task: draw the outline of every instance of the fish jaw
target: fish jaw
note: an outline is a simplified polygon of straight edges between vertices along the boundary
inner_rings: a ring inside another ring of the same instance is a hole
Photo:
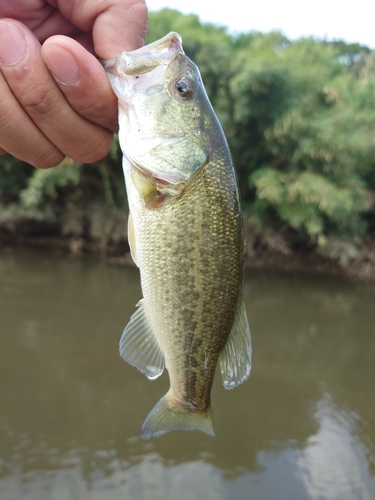
[[[198,69],[186,56],[182,48],[180,35],[172,32],[161,40],[132,52],[124,52],[118,57],[103,64],[119,102],[119,139],[121,148],[127,160],[122,164],[136,172],[136,176],[140,181],[139,173],[144,175],[146,188],[139,191],[147,193],[144,199],[145,204],[151,208],[160,206],[160,200],[169,199],[172,195],[180,194],[196,170],[208,162],[210,151],[206,134],[201,131],[202,120],[201,111],[201,102],[207,99]],[[189,80],[194,86],[195,94],[192,99],[182,99],[175,88],[180,78]],[[154,190],[148,181],[155,178]],[[166,113],[172,104],[174,108],[167,117]]]
[[[102,61],[104,67],[111,82],[112,86],[120,101],[121,106],[123,100],[130,97],[132,93],[141,92],[146,90],[143,86],[144,81],[138,77],[144,74],[153,71],[154,86],[163,81],[165,74],[166,67],[175,56],[180,53],[184,54],[180,35],[174,32],[171,32],[161,39],[141,48],[131,52],[124,51],[117,57],[110,60]],[[149,79],[146,87],[150,87]]]
[[[119,104],[119,136],[121,149],[126,152],[129,148],[125,142],[125,136],[129,135],[130,124],[138,124],[134,129],[140,131],[140,126],[136,111],[139,106],[139,96],[156,94],[162,90],[165,84],[167,67],[177,54],[184,54],[180,35],[172,32],[161,39],[132,52],[123,52],[116,58],[102,62],[106,71],[112,87],[117,96]],[[132,134],[127,142],[134,145],[132,149],[137,150],[141,149],[145,154],[166,139],[173,139],[175,135],[162,135],[153,133],[153,119],[142,123],[142,134]],[[148,135],[146,131],[151,131]],[[140,147],[142,142],[144,146]]]
[[[106,60],[102,61],[103,65],[107,72],[117,73],[120,71],[130,75],[135,74],[141,74],[150,71],[156,66],[163,63],[165,61],[166,63],[179,53],[184,53],[181,36],[175,32],[171,32],[164,37],[156,41],[131,52],[124,51],[118,56],[110,60]]]

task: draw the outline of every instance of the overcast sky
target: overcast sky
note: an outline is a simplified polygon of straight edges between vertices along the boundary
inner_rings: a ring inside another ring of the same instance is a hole
[[[158,10],[164,7],[170,7],[184,13],[196,13],[202,21],[211,22],[227,26],[233,31],[247,31],[254,30],[266,32],[279,28],[289,39],[312,35],[319,38],[334,39],[343,39],[349,42],[358,42],[375,49],[375,3],[370,0],[356,0],[352,2],[340,0],[315,0],[311,2],[304,2],[300,0],[265,0],[261,1],[231,0],[225,2],[221,0],[190,0],[186,1],[176,0],[146,0],[149,10]]]

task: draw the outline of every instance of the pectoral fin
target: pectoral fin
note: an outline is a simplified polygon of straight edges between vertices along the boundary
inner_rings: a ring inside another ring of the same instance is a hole
[[[156,180],[151,176],[146,174],[141,170],[133,163],[132,165],[131,174],[132,180],[134,185],[144,202],[147,207],[154,204],[160,197],[157,187]]]
[[[179,137],[168,141],[164,141],[149,151],[148,155],[142,158],[142,162],[148,170],[153,171],[157,177],[163,178],[172,184],[176,184],[188,181],[193,173],[207,162],[207,153],[189,136],[187,137]]]
[[[139,265],[137,261],[136,244],[134,227],[134,223],[133,218],[131,212],[129,212],[128,223],[128,241],[130,249],[131,256],[135,264],[139,267]]]
[[[120,356],[131,365],[135,366],[150,379],[155,379],[161,375],[165,366],[165,359],[151,328],[145,313],[144,302],[142,298],[137,305],[138,308],[131,318],[122,335],[120,342]]]
[[[164,137],[163,136],[151,138],[145,137],[141,140],[135,141],[130,144],[126,152],[130,164],[145,175],[149,180],[135,178],[133,181],[142,197],[146,196],[157,187],[151,183],[158,179],[162,180],[164,184],[184,186],[195,172],[208,161],[208,152],[202,149],[197,138],[190,136]]]
[[[250,330],[242,294],[239,299],[236,313],[231,331],[227,341],[220,355],[220,367],[223,384],[226,389],[232,389],[239,385],[249,377],[251,369],[251,341]]]

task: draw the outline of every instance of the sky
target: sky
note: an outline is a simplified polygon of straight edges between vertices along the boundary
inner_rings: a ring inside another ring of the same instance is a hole
[[[244,0],[189,0],[185,2],[180,0],[146,0],[149,10],[159,10],[164,7],[172,8],[184,13],[196,13],[203,22],[211,22],[229,27],[231,31],[247,31],[254,30],[264,32],[268,32],[275,29],[281,30],[289,39],[294,39],[304,36],[313,36],[326,40],[342,39],[348,42],[357,42],[375,49],[375,4],[370,0],[356,0],[352,2],[340,0],[315,0],[310,2],[298,0],[265,0],[251,2]]]

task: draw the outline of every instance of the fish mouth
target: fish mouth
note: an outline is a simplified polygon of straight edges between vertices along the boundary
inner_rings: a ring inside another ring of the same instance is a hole
[[[128,52],[124,51],[118,56],[110,60],[105,60],[101,61],[107,73],[111,74],[118,77],[120,74],[131,75],[138,75],[151,72],[156,66],[168,64],[176,55],[180,53],[184,54],[181,36],[175,32],[171,32],[163,38],[134,51]]]

